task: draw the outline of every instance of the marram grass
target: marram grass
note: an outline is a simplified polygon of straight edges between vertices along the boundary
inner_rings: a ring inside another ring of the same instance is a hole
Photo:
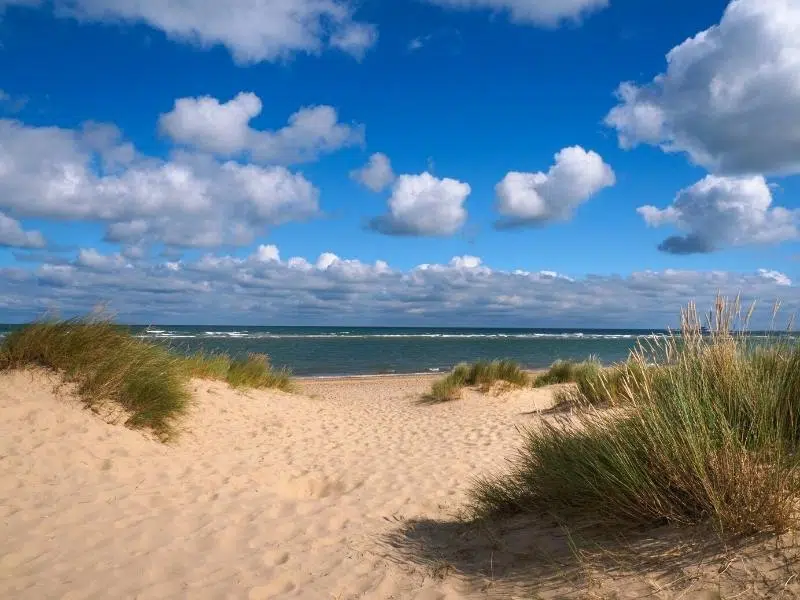
[[[253,353],[242,359],[233,359],[225,354],[199,352],[182,358],[181,367],[188,376],[203,379],[226,381],[231,386],[237,388],[248,388],[263,389],[270,388],[290,391],[294,388],[291,379],[291,373],[285,369],[274,369],[271,365],[267,354]]]
[[[508,360],[500,360],[498,361],[480,361],[472,364],[464,363],[457,365],[450,374],[434,383],[428,396],[428,400],[432,402],[444,402],[460,398],[463,387],[477,386],[488,388],[496,382],[505,382],[511,385],[521,387],[530,384],[530,377],[516,362]]]
[[[752,344],[746,334],[731,333],[732,325],[740,314],[738,304],[719,300],[710,322],[711,334],[704,336],[695,306],[683,313],[682,336],[667,337],[656,353],[663,358],[660,364],[652,365],[653,350],[640,347],[627,363],[620,365],[617,383],[625,401],[613,411],[581,410],[570,419],[547,422],[524,432],[524,443],[509,472],[498,477],[480,480],[473,491],[473,508],[478,518],[523,511],[549,513],[568,522],[578,518],[641,525],[713,523],[724,535],[782,531],[796,524],[800,484],[800,346],[786,338],[776,338],[769,343]]]
[[[595,358],[591,357],[581,362],[557,360],[549,369],[534,379],[534,387],[542,387],[557,384],[575,384],[554,391],[555,406],[589,407],[594,406],[617,406],[625,403],[628,391],[622,384],[625,372],[629,374],[640,367],[637,360],[605,367]]]
[[[540,387],[558,384],[573,383],[584,376],[585,372],[597,370],[601,368],[600,362],[593,358],[589,358],[588,360],[580,362],[569,360],[558,360],[552,364],[548,370],[535,378],[533,383],[534,387]]]
[[[264,355],[254,355],[242,360],[234,360],[224,355],[198,353],[187,357],[170,351],[166,348],[131,335],[128,330],[102,318],[84,319],[40,321],[24,326],[10,333],[0,345],[0,369],[13,369],[37,366],[62,372],[67,380],[75,384],[79,395],[86,405],[91,407],[104,402],[115,402],[129,414],[126,424],[132,427],[149,429],[165,440],[173,436],[179,419],[186,411],[190,396],[187,386],[189,378],[194,377],[226,381],[236,387],[277,388],[285,390],[291,388],[288,372],[273,370]]]

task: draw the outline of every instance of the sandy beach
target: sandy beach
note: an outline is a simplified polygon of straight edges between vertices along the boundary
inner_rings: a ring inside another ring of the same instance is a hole
[[[395,564],[380,540],[406,519],[423,516],[445,519],[457,511],[473,476],[499,468],[516,443],[514,426],[530,419],[525,413],[547,399],[547,392],[531,392],[494,403],[470,394],[461,402],[435,406],[421,406],[415,401],[430,387],[430,376],[300,381],[301,394],[231,390],[225,384],[197,381],[193,385],[195,401],[178,441],[169,447],[120,425],[112,426],[87,411],[65,391],[55,392],[53,377],[27,372],[0,375],[1,447],[3,474],[0,485],[3,535],[0,563],[0,596],[7,598],[433,598],[458,597],[468,591],[455,582],[437,580],[425,571]]]
[[[133,598],[320,598],[347,599],[358,598],[439,600],[461,598],[585,597],[586,579],[538,571],[543,588],[536,597],[525,591],[538,582],[530,561],[514,559],[542,549],[543,538],[553,548],[566,545],[563,534],[552,527],[537,534],[510,527],[497,547],[459,526],[457,518],[474,477],[500,471],[519,443],[517,428],[542,418],[532,411],[549,407],[552,391],[530,389],[493,397],[468,390],[460,401],[430,406],[419,402],[433,378],[424,376],[299,380],[299,393],[233,390],[223,383],[193,380],[193,405],[177,441],[169,446],[84,409],[56,377],[41,371],[0,373],[0,528],[0,598]],[[613,595],[596,597],[676,597],[656,578],[640,578],[636,585],[612,586]],[[766,564],[775,568],[792,557],[774,553]],[[424,558],[412,558],[417,543]],[[681,589],[703,589],[702,582]],[[530,577],[518,577],[523,566]]]

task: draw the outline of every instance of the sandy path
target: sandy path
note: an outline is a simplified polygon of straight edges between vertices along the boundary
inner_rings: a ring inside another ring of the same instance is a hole
[[[453,577],[434,577],[430,570],[397,561],[381,538],[405,519],[415,517],[446,518],[462,504],[472,477],[501,468],[519,440],[514,425],[530,422],[533,404],[547,404],[550,392],[538,390],[497,399],[471,395],[458,402],[427,407],[416,402],[429,385],[430,377],[402,377],[301,382],[302,394],[235,392],[218,383],[195,382],[195,403],[178,444],[165,446],[121,426],[111,426],[84,410],[65,393],[54,394],[54,381],[39,373],[0,374],[0,598],[384,598],[451,599],[474,595],[470,585]]]

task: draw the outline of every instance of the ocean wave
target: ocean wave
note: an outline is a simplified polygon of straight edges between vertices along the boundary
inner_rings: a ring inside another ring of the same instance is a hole
[[[133,336],[142,339],[178,339],[185,338],[192,339],[200,336],[190,334],[162,333],[155,333],[149,332],[140,334]]]
[[[435,333],[373,334],[355,334],[342,332],[298,334],[236,331],[207,331],[197,334],[186,332],[151,330],[140,333],[138,337],[165,338],[239,339],[398,339],[439,339],[443,340],[492,339],[526,339],[533,340],[537,339],[588,340],[630,340],[651,338],[652,339],[662,338],[666,334],[606,334],[582,332],[547,333],[522,333],[518,334],[496,333],[477,334]]]

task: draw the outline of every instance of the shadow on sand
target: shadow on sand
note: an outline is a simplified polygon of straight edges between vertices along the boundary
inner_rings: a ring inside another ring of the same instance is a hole
[[[647,531],[612,531],[588,524],[568,530],[552,520],[527,516],[489,522],[416,520],[407,522],[383,539],[395,560],[419,566],[433,578],[457,577],[474,592],[490,598],[664,598],[707,599],[734,596],[748,589],[743,598],[799,598],[800,552],[795,538],[773,537],[756,540],[722,542],[712,531],[693,529],[689,531],[666,527]],[[787,592],[786,581],[792,584],[792,592]]]

